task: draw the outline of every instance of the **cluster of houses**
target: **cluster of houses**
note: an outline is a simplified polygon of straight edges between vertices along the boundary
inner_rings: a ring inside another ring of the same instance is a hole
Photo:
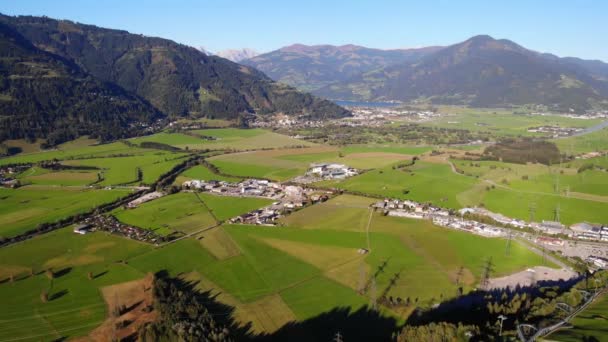
[[[576,239],[600,241],[608,242],[608,226],[596,225],[585,223],[572,224],[569,228],[559,222],[551,221],[534,222],[528,223],[522,220],[510,218],[498,213],[494,213],[484,208],[464,208],[459,210],[457,215],[445,209],[408,200],[386,199],[375,204],[375,208],[384,210],[390,216],[404,217],[418,219],[431,219],[435,225],[467,231],[482,235],[495,237],[504,236],[508,233],[501,227],[529,228],[547,235],[563,235]],[[545,236],[538,237],[536,242],[550,246],[564,246],[564,241],[557,237]],[[467,214],[487,217],[495,221],[496,225],[488,224],[465,218]]]
[[[168,238],[155,234],[153,231],[125,224],[121,222],[113,216],[109,215],[97,215],[87,218],[73,229],[74,233],[83,235],[95,231],[105,231],[110,233],[120,235],[135,240],[149,243],[156,244],[166,241]]]
[[[585,260],[588,262],[591,264],[592,264],[599,269],[608,269],[608,259],[602,257],[594,256],[590,256]]]
[[[241,197],[258,197],[276,200],[272,205],[252,211],[230,219],[230,223],[237,223],[261,225],[276,225],[276,221],[286,212],[290,212],[302,208],[306,205],[324,201],[329,198],[328,194],[315,192],[315,190],[305,189],[300,186],[283,184],[266,180],[248,179],[238,183],[233,183],[222,181],[188,180],[181,185],[184,189],[204,191],[219,195]]]
[[[237,223],[257,225],[266,225],[271,226],[276,225],[276,221],[282,216],[279,210],[270,208],[261,208],[242,215],[238,216],[234,218],[230,219],[230,223]]]
[[[20,181],[13,176],[24,171],[30,167],[30,165],[24,165],[22,166],[6,166],[0,168],[0,185],[7,188],[16,188],[22,185]]]
[[[200,180],[191,180],[183,182],[182,187],[186,189],[204,191],[220,195],[254,197],[261,197],[275,199],[282,197],[284,195],[296,196],[303,191],[300,187],[290,186],[285,186],[279,183],[271,182],[267,180],[248,179],[239,183],[232,183],[224,181],[208,180],[210,181]]]
[[[540,133],[545,134],[553,138],[563,137],[566,136],[570,136],[580,132],[584,129],[580,128],[572,127],[565,127],[549,125],[544,126],[534,127],[528,128],[528,132],[533,133]]]
[[[231,219],[230,220],[231,223],[237,223],[257,225],[264,225],[273,226],[277,224],[277,220],[285,214],[301,209],[307,204],[313,204],[326,201],[330,198],[327,193],[322,194],[316,193],[310,193],[307,191],[302,192],[306,197],[303,201],[301,198],[295,199],[287,195],[280,200],[273,203],[269,206],[251,211]]]
[[[603,241],[608,242],[608,226],[596,225],[588,223],[577,223],[570,226],[572,236],[578,239]]]
[[[357,175],[358,171],[355,169],[342,164],[334,163],[312,163],[310,167],[306,174],[311,176],[328,180],[333,179],[343,179]]]
[[[394,199],[386,199],[373,205],[377,209],[384,210],[388,216],[403,217],[418,219],[429,219],[436,225],[448,228],[456,229],[488,237],[498,237],[506,235],[503,229],[490,225],[471,220],[465,219],[454,215],[447,209],[419,203],[414,201]]]

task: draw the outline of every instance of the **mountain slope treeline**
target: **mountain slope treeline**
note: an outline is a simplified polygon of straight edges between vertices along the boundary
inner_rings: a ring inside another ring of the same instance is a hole
[[[9,26],[0,23],[0,140],[24,138],[33,139],[40,137],[47,137],[47,144],[52,145],[86,134],[105,140],[122,138],[135,128],[129,125],[134,122],[149,122],[161,118],[162,114],[144,100],[125,91],[119,87],[99,80],[83,72],[77,65],[37,48]]]
[[[27,53],[45,53],[45,58],[65,64],[70,71],[61,73],[63,82],[87,79],[117,93],[130,98],[129,107],[141,113],[138,118],[129,116],[122,107],[100,109],[101,106],[113,107],[116,99],[104,101],[102,96],[97,102],[97,111],[112,112],[118,117],[125,116],[134,122],[140,119],[151,120],[159,116],[181,117],[186,116],[233,119],[244,113],[266,114],[280,112],[290,115],[307,115],[314,118],[339,117],[351,115],[348,111],[330,102],[273,81],[262,73],[250,67],[240,65],[216,56],[209,56],[196,49],[166,39],[149,37],[116,30],[43,17],[22,16],[14,17],[0,15],[0,21],[5,31],[10,30],[19,35],[21,44],[29,45],[28,52],[21,55],[19,60],[8,58],[12,48],[7,35],[2,35],[2,56],[7,56],[4,65],[3,91],[0,95],[8,105],[15,107],[17,102],[32,102],[28,96],[43,96],[39,83],[44,84],[42,77],[30,78],[34,93],[29,95],[23,91],[23,86],[14,85],[17,78],[13,75],[17,66],[29,65]],[[52,93],[55,101],[61,101],[63,105],[54,107],[55,115],[47,119],[47,129],[33,132],[36,137],[46,136],[56,129],[54,122],[62,121],[71,122],[74,116],[86,117],[99,114],[92,112],[83,104],[87,98],[83,89],[74,87],[70,82],[60,86],[65,91]],[[49,116],[48,109],[39,107],[32,104],[22,113],[33,120]],[[25,129],[0,133],[12,138],[21,137],[28,132],[29,122],[24,122],[19,116],[19,123]],[[3,118],[15,119],[9,107],[0,113]],[[123,121],[118,126],[114,125],[113,130],[125,133]],[[110,115],[105,115],[105,119],[117,121]],[[69,115],[70,110],[79,114]],[[6,93],[10,87],[12,96]],[[71,103],[80,102],[80,107]]]

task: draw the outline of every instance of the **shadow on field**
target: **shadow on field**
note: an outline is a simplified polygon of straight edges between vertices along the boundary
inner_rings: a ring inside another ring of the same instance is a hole
[[[230,329],[231,336],[237,341],[332,341],[338,332],[348,342],[366,341],[376,341],[389,340],[398,327],[396,319],[381,316],[378,312],[365,307],[355,311],[347,307],[338,307],[314,317],[298,322],[290,322],[273,333],[255,334],[252,330],[252,323],[241,324],[234,319],[234,307],[222,303],[217,300],[218,293],[207,291],[201,292],[197,289],[198,281],[188,281],[178,278],[172,279],[182,292],[188,292],[196,296],[204,303],[216,322]]]
[[[70,292],[66,289],[65,289],[57,292],[56,292],[49,296],[49,301],[52,301],[60,298],[64,296]]]
[[[565,292],[578,282],[582,280],[582,275],[568,280],[550,281],[539,281],[533,286],[520,287],[501,289],[495,289],[487,291],[481,290],[475,291],[443,302],[439,305],[429,310],[417,310],[408,317],[406,324],[414,326],[427,324],[433,322],[445,322],[464,325],[471,324],[483,326],[483,323],[489,321],[491,316],[494,324],[497,315],[490,312],[488,308],[488,302],[500,302],[505,295],[505,300],[511,300],[517,296],[521,296],[525,294],[531,298],[541,296],[543,291],[550,288],[558,294]],[[514,329],[515,319],[504,320],[504,329]]]
[[[70,273],[72,269],[71,267],[66,267],[68,268],[64,268],[56,272],[54,272],[54,277],[58,278],[66,275]]]
[[[104,275],[108,273],[108,271],[105,271],[101,272],[97,274],[93,275],[93,279],[96,279],[103,276]]]
[[[396,319],[381,316],[378,312],[365,307],[358,310],[354,311],[347,307],[339,307],[306,320],[298,322],[292,322],[285,325],[275,332],[271,334],[266,334],[255,336],[253,340],[260,341],[332,341],[339,333],[344,341],[354,342],[361,341],[386,341],[391,340],[392,335],[398,328]]]

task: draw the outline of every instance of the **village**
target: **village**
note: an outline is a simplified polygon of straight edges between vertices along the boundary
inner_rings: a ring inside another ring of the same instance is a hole
[[[294,184],[306,184],[321,180],[336,179],[344,179],[358,174],[357,170],[342,164],[332,163],[316,163],[311,165],[305,176],[299,177],[289,183],[281,183],[260,179],[248,179],[238,183],[232,183],[224,181],[210,180],[187,180],[182,185],[182,189],[186,191],[196,191],[207,192],[217,195],[243,197],[255,197],[276,200],[270,205],[230,219],[230,223],[239,223],[261,225],[275,225],[277,220],[286,213],[300,209],[306,206],[327,200],[333,192],[310,189]]]
[[[542,133],[552,138],[567,137],[583,131],[583,128],[571,127],[565,127],[550,125],[545,126],[533,127],[528,128],[527,132],[534,133]]]
[[[608,242],[608,226],[590,224],[585,222],[573,224],[569,228],[558,222],[551,221],[533,222],[528,223],[522,220],[510,218],[498,213],[494,213],[484,208],[463,208],[456,211],[408,200],[386,199],[371,205],[376,210],[382,210],[388,216],[430,220],[437,226],[459,230],[487,237],[506,238],[510,239],[516,237],[522,238],[549,250],[554,251],[566,257],[577,257],[588,262],[598,269],[608,268],[608,245],[597,242]],[[481,222],[481,218],[488,218],[491,223]],[[530,234],[530,230],[535,233]]]

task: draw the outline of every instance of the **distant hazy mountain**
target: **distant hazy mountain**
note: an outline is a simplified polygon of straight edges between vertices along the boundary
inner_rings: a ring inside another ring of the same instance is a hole
[[[387,100],[409,101],[419,99],[428,100],[437,103],[466,104],[476,106],[500,106],[530,104],[544,104],[556,109],[567,110],[571,108],[578,110],[589,108],[601,104],[608,105],[608,84],[605,80],[606,64],[598,61],[588,61],[572,58],[561,58],[528,50],[508,40],[497,40],[487,36],[477,36],[460,43],[456,44],[424,56],[417,61],[394,64],[381,69],[358,74],[345,81],[338,81],[314,92],[328,98],[372,101]]]
[[[96,131],[114,131],[121,135],[128,123],[136,119],[151,119],[159,116],[201,116],[233,119],[245,112],[267,113],[304,114],[319,118],[345,116],[351,113],[331,102],[303,93],[283,84],[277,83],[253,68],[237,64],[220,57],[207,55],[196,49],[165,39],[144,36],[127,32],[42,17],[23,16],[13,17],[1,15],[2,33],[0,39],[0,88],[0,141],[9,137],[21,137],[29,132],[38,137],[56,133],[54,127],[72,128],[71,134],[89,134],[94,124],[100,125]]]
[[[238,63],[244,60],[252,58],[260,54],[256,51],[248,48],[241,49],[229,49],[220,51],[215,54],[220,57],[225,58],[234,62]]]
[[[335,82],[345,81],[352,77],[361,73],[385,67],[397,63],[414,62],[430,53],[438,51],[441,47],[430,47],[418,49],[386,50],[372,49],[354,45],[335,46],[329,45],[320,45],[310,46],[298,44],[289,46],[242,61],[241,63],[252,66],[268,75],[275,80],[294,86],[302,90],[311,91]]]

